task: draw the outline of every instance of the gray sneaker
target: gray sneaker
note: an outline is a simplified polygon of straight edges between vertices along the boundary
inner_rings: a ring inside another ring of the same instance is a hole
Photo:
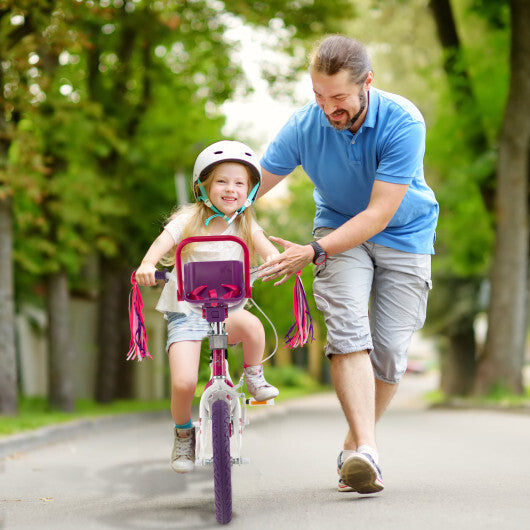
[[[381,471],[370,455],[366,453],[354,453],[342,462],[339,454],[339,466],[340,472],[339,491],[354,491],[363,494],[375,493],[384,490]]]
[[[187,429],[182,429],[174,428],[175,435],[174,440],[174,444],[171,456],[171,466],[174,471],[178,473],[186,473],[194,469],[195,461],[195,428],[194,427]]]
[[[264,379],[263,368],[261,365],[259,367],[255,366],[245,368],[244,373],[246,383],[248,391],[254,398],[255,400],[261,402],[277,397],[280,391],[275,387],[271,385]]]

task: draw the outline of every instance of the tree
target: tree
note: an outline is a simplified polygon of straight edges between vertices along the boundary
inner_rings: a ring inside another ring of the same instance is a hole
[[[116,297],[111,285],[119,289],[120,281],[128,277],[124,270],[134,265],[152,237],[152,226],[161,224],[162,211],[168,212],[174,202],[167,192],[169,179],[172,189],[173,172],[179,168],[190,170],[197,152],[206,145],[219,138],[224,120],[218,108],[242,81],[242,72],[230,57],[230,45],[225,36],[227,15],[208,2],[192,2],[175,15],[173,2],[158,3],[156,7],[147,2],[137,2],[131,10],[129,2],[120,8],[106,7],[103,18],[101,10],[85,16],[80,23],[90,43],[87,52],[89,97],[100,105],[111,119],[116,137],[120,139],[106,155],[98,158],[102,173],[114,175],[117,191],[127,198],[128,215],[107,222],[106,240],[112,242],[113,249],[109,252],[102,249],[102,276],[105,280],[100,301],[100,317],[98,398],[105,402],[116,396],[116,381],[123,349],[119,347],[119,330],[123,328],[118,311],[108,311]],[[247,3],[234,3],[227,6],[233,18],[239,15],[254,23],[263,25],[284,16],[292,35],[307,36],[306,22],[319,25],[333,17],[341,5],[330,7],[320,0],[299,10],[276,3],[255,5],[249,12]],[[111,56],[117,57],[115,64],[102,69],[102,61]],[[152,179],[151,175],[163,174],[166,180]],[[131,232],[140,236],[131,242]],[[142,212],[142,217],[134,216],[132,212]],[[133,80],[135,88],[126,90]],[[111,25],[112,31],[101,31]]]
[[[14,414],[17,410],[17,372],[15,342],[15,320],[13,262],[13,196],[16,189],[16,181],[12,176],[16,173],[10,151],[17,135],[17,128],[23,108],[28,104],[25,79],[30,66],[26,60],[32,39],[38,31],[38,23],[49,17],[53,6],[52,2],[40,2],[35,9],[34,16],[24,18],[21,14],[30,2],[21,2],[7,1],[0,6],[0,83],[4,94],[0,99],[0,231],[2,235],[0,246],[0,362],[2,368],[0,375],[0,414]]]
[[[483,20],[491,36],[511,26],[510,90],[504,114],[504,123],[496,127],[499,132],[487,138],[484,128],[488,116],[477,105],[475,91],[465,89],[471,78],[467,69],[472,63],[465,60],[462,45],[447,31],[452,15],[452,5],[446,0],[431,0],[442,44],[447,51],[445,65],[449,80],[456,79],[453,92],[455,104],[464,103],[464,112],[459,114],[459,118],[469,116],[468,129],[471,133],[465,141],[478,161],[490,159],[491,171],[483,172],[482,177],[476,181],[495,231],[495,242],[490,275],[490,290],[487,339],[483,351],[477,351],[467,377],[461,380],[465,386],[457,393],[487,394],[498,386],[516,393],[522,393],[522,374],[526,333],[526,290],[528,242],[527,180],[528,176],[528,115],[520,112],[528,103],[528,63],[525,55],[528,51],[528,39],[523,24],[529,23],[526,3],[491,0],[476,0],[467,4],[467,10]],[[495,54],[496,76],[495,84],[502,76],[502,65]],[[487,102],[504,103],[503,91]],[[468,319],[468,338],[471,339],[473,319]],[[464,366],[460,355],[454,359],[456,365]],[[466,340],[468,351],[473,349],[474,341]],[[475,299],[480,285],[475,283]],[[475,90],[481,88],[475,78]],[[468,55],[472,45],[467,44]],[[499,148],[493,151],[488,145]],[[511,25],[506,14],[510,13]],[[480,113],[472,112],[475,107]]]
[[[436,281],[441,289],[452,294],[448,297],[441,296],[434,304],[434,309],[437,313],[437,329],[445,335],[447,344],[442,352],[441,375],[441,387],[446,395],[466,395],[471,392],[476,372],[476,361],[477,355],[474,324],[479,308],[479,292],[483,279],[482,271],[466,268],[463,274],[456,274],[454,270],[439,270],[435,273]],[[429,4],[432,11],[439,39],[443,52],[443,65],[447,78],[451,100],[459,120],[458,129],[462,134],[462,139],[465,145],[466,157],[470,159],[483,157],[490,147],[465,56],[465,52],[458,34],[455,17],[449,0],[431,0]],[[481,194],[485,209],[490,212],[493,203],[494,175],[493,166],[487,175],[474,181]],[[451,187],[447,184],[441,193],[444,198]],[[462,199],[455,195],[450,201]],[[465,249],[472,249],[469,243]]]
[[[428,3],[397,0],[370,0],[372,23],[385,26],[385,43],[373,41],[379,37],[364,36],[375,52],[376,81],[380,87],[382,63],[383,75],[394,72],[384,78],[390,89],[409,97],[418,104],[427,119],[426,173],[440,203],[440,217],[437,231],[436,254],[433,260],[433,292],[429,300],[428,317],[424,332],[437,335],[441,351],[441,387],[447,395],[467,395],[473,391],[479,354],[474,327],[477,315],[487,309],[488,274],[491,264],[496,221],[493,207],[496,183],[497,146],[509,76],[507,59],[509,47],[509,2],[502,0],[432,0]],[[442,54],[432,39],[432,35],[437,35]],[[369,33],[371,24],[364,22]],[[392,68],[399,64],[399,71]]]
[[[10,198],[0,198],[0,232],[2,236],[0,240],[0,260],[9,265],[0,273],[0,361],[2,368],[0,372],[0,414],[11,415],[15,414],[17,410],[17,374],[14,327],[14,291],[12,249],[13,244],[12,237],[13,233],[12,224],[12,210]]]
[[[489,326],[484,352],[480,359],[475,387],[475,392],[480,395],[488,394],[496,385],[515,393],[523,393],[522,369],[524,364],[525,343],[527,324],[528,222],[528,193],[530,137],[530,36],[528,29],[530,22],[530,4],[525,0],[510,0],[511,42],[510,65],[511,76],[509,93],[499,140],[499,155],[497,167],[496,220],[496,237],[493,266],[491,273],[491,298],[488,317]]]
[[[2,72],[7,104],[2,110],[2,141],[5,138],[1,194],[2,210],[14,219],[15,241],[16,285],[30,287],[17,290],[19,299],[45,280],[53,305],[48,308],[51,326],[61,333],[50,334],[51,351],[55,367],[68,368],[68,323],[62,322],[55,328],[53,315],[69,315],[67,305],[72,285],[84,289],[80,272],[85,258],[96,252],[110,278],[109,287],[116,278],[125,279],[150,240],[174,202],[173,175],[177,169],[189,170],[200,147],[219,138],[224,120],[218,108],[242,81],[239,68],[233,59],[224,33],[226,21],[241,17],[257,25],[267,26],[270,22],[282,27],[284,38],[277,44],[285,49],[297,45],[315,31],[339,27],[338,13],[347,13],[345,0],[331,4],[323,0],[305,4],[235,2],[222,13],[218,4],[202,1],[183,3],[178,0],[106,2],[77,2],[42,0],[35,2],[19,1],[2,4]],[[109,298],[102,297],[101,326],[109,330],[101,333],[100,345],[110,344],[104,337],[120,335],[121,322],[109,323]],[[52,389],[64,388],[69,397],[56,403],[61,408],[71,408],[71,375],[61,375],[57,368],[51,376]],[[12,315],[6,320],[8,329],[13,330],[12,312],[8,302],[13,293],[6,285],[13,282],[6,273],[0,286],[4,309]],[[2,247],[2,275],[12,264],[11,252]],[[102,355],[102,373],[120,372],[105,362],[111,358]],[[110,349],[112,360],[123,354],[118,340]],[[14,343],[7,332],[0,339],[5,344]],[[111,399],[117,393],[111,388],[102,399]],[[14,359],[14,348],[5,355]],[[102,295],[112,291],[102,286]],[[56,383],[56,375],[66,384]],[[25,186],[25,193],[14,193]]]
[[[16,234],[14,254],[18,264],[17,278],[27,277],[34,284],[44,279],[48,287],[47,308],[48,313],[50,374],[49,391],[52,405],[67,411],[73,409],[73,390],[71,348],[68,321],[69,279],[79,271],[90,246],[91,234],[97,227],[99,214],[109,202],[98,195],[102,189],[100,183],[95,181],[85,146],[99,141],[87,141],[94,131],[93,109],[78,105],[76,99],[57,72],[62,68],[59,58],[64,49],[76,50],[76,34],[69,26],[69,8],[74,8],[70,2],[44,1],[38,2],[18,2],[2,11],[7,47],[2,73],[5,81],[3,122],[8,134],[2,137],[9,142],[9,166],[2,176],[2,193],[12,197],[12,208],[8,215],[13,215]],[[2,271],[10,269],[10,260],[2,264]],[[6,318],[7,326],[14,332],[14,325]]]
[[[444,284],[451,297],[436,296],[429,308],[440,309],[434,328],[439,331],[444,318],[447,324],[443,333],[449,343],[442,367],[442,387],[448,395],[476,393],[482,395],[499,386],[518,393],[522,391],[522,374],[526,328],[527,225],[528,131],[528,114],[520,113],[528,104],[528,66],[525,61],[528,50],[527,35],[523,25],[528,23],[527,5],[501,0],[473,0],[469,1],[429,0],[440,42],[444,51],[443,61],[451,102],[457,113],[452,117],[451,134],[458,142],[458,148],[446,151],[452,166],[437,161],[438,168],[446,174],[437,191],[442,207],[439,236],[443,267],[438,262],[437,285]],[[488,336],[483,351],[477,350],[473,327],[480,304],[480,295],[491,264]],[[452,143],[441,138],[448,130],[438,132],[434,126],[435,150]],[[511,71],[511,86],[503,125],[500,121]],[[495,229],[495,251],[490,255],[489,232]],[[502,59],[511,47],[511,63],[506,66]],[[511,46],[505,38],[510,27],[509,12],[511,16]],[[517,142],[510,137],[510,131],[517,131]],[[477,190],[482,198],[482,208],[477,203]],[[511,119],[516,113],[523,126]],[[456,18],[460,23],[460,39],[457,30]],[[508,168],[506,152],[513,166]],[[465,229],[472,224],[475,230]]]

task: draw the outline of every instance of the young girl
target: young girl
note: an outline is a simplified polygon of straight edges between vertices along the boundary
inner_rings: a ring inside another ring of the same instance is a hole
[[[193,189],[197,202],[179,209],[150,247],[135,274],[138,285],[155,285],[155,266],[167,254],[184,238],[196,235],[236,235],[246,242],[252,259],[256,252],[265,262],[279,254],[256,221],[251,208],[261,181],[260,165],[254,152],[247,145],[234,141],[220,141],[204,149],[196,159],[193,174]],[[171,459],[171,466],[175,472],[185,473],[193,469],[195,458],[195,431],[191,421],[191,406],[197,384],[201,341],[207,335],[208,323],[199,315],[191,311],[187,303],[176,301],[176,281],[172,278],[163,289],[157,309],[165,314],[168,321],[168,349],[171,379],[171,411],[175,426],[175,439]],[[276,397],[280,391],[266,382],[261,364],[265,345],[265,334],[260,319],[244,309],[231,312],[226,322],[229,344],[242,343],[244,358],[244,376],[248,390],[256,400],[261,401]],[[181,256],[183,262],[244,259],[242,249],[237,243],[227,241],[186,245]]]

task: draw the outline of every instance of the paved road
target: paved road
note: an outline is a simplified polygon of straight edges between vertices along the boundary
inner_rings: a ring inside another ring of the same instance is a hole
[[[245,454],[251,458],[250,464],[233,468],[234,519],[229,527],[233,529],[336,529],[348,528],[385,530],[444,529],[527,529],[530,521],[530,415],[485,411],[427,410],[417,402],[417,394],[425,383],[425,378],[408,375],[396,400],[379,425],[378,434],[386,489],[379,495],[364,496],[336,492],[335,461],[344,432],[344,421],[334,395],[323,396],[275,408],[274,413],[256,418],[245,432]],[[171,444],[171,432],[167,417],[146,417],[89,431],[67,440],[16,454],[0,462],[0,526],[1,530],[54,529],[116,529],[201,529],[218,528],[214,518],[212,477],[209,469],[199,468],[192,474],[181,476],[169,471],[168,460]]]

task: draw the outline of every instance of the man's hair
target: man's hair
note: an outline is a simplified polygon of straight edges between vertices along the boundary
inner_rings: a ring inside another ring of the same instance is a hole
[[[356,84],[361,84],[366,78],[368,72],[372,70],[370,60],[366,49],[363,44],[354,39],[339,35],[334,35],[325,38],[317,44],[311,56],[310,65],[310,69],[331,76],[343,70],[349,71],[351,81]]]

